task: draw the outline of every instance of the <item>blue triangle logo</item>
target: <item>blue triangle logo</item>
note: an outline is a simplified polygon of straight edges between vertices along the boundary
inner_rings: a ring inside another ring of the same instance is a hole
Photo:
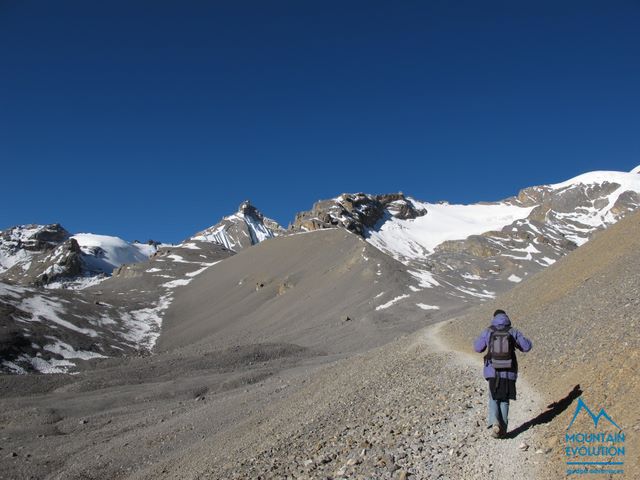
[[[575,412],[571,421],[567,429],[568,431],[576,419],[581,410],[585,410],[592,420],[596,428],[600,420],[603,418],[620,430],[623,430],[615,422],[607,413],[603,407],[597,415],[595,415],[584,402],[582,398],[578,398],[578,403]]]

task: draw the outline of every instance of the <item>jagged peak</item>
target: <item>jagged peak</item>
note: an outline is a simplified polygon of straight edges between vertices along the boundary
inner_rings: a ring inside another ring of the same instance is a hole
[[[264,215],[252,204],[250,200],[247,199],[240,204],[238,208],[237,214],[242,215],[246,215],[251,216],[260,220],[264,220]]]

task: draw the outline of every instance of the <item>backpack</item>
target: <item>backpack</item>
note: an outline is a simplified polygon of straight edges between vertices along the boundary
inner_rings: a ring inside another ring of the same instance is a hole
[[[488,345],[487,359],[491,361],[492,366],[497,370],[511,369],[513,367],[514,347],[514,341],[512,336],[510,333],[511,329],[498,329],[493,326],[489,327],[490,333]]]

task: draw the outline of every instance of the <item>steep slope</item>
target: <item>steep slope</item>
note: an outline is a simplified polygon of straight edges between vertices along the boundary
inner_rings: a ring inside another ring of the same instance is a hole
[[[264,240],[283,234],[283,230],[277,222],[266,217],[247,200],[241,204],[235,214],[225,217],[218,223],[194,235],[190,240],[195,240],[216,243],[224,246],[230,250],[237,251],[259,243]]]
[[[573,253],[492,302],[447,325],[444,331],[451,342],[468,351],[471,340],[487,323],[493,308],[505,308],[518,326],[534,340],[534,350],[520,361],[525,376],[533,386],[546,394],[549,401],[561,402],[577,384],[581,387],[582,398],[596,415],[603,407],[627,436],[623,445],[627,453],[625,457],[586,458],[591,461],[624,461],[625,478],[638,478],[640,471],[638,461],[640,421],[640,413],[636,406],[640,393],[640,380],[637,373],[640,368],[640,337],[637,332],[640,315],[640,283],[637,272],[640,268],[640,214],[633,214],[599,234]],[[565,433],[578,404],[575,400],[547,425],[540,423],[554,459],[557,476],[563,475],[567,469],[566,461],[585,458],[567,458],[565,447],[580,447],[586,444],[565,442]],[[619,431],[605,421],[598,429],[584,413],[570,432],[593,433]]]
[[[400,333],[414,330],[435,312],[442,316],[456,305],[428,292],[413,292],[409,287],[413,280],[404,270],[402,265],[373,248],[361,238],[342,229],[331,229],[272,239],[229,258],[195,278],[188,288],[176,288],[174,301],[166,313],[158,349],[165,350],[197,343],[207,349],[233,344],[240,345],[257,341],[286,342],[318,347],[333,352],[346,352],[356,349],[362,349],[389,339]],[[426,305],[442,304],[441,310],[430,311],[417,308],[416,304]]]

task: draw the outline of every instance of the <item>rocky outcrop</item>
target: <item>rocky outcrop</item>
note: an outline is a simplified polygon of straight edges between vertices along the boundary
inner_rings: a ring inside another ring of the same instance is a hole
[[[70,237],[69,233],[59,224],[40,225],[30,224],[17,226],[11,228],[0,232],[0,248],[8,251],[12,250],[16,251],[20,249],[37,253],[53,249]]]
[[[37,286],[45,286],[54,282],[71,281],[84,274],[86,267],[80,247],[75,239],[69,238],[55,248],[34,254],[27,262],[20,262],[10,268],[1,275],[2,280],[9,281],[13,283]]]
[[[289,231],[311,231],[320,229],[341,227],[361,236],[365,236],[366,230],[374,227],[387,216],[391,216],[402,219],[410,219],[426,214],[426,210],[418,208],[412,202],[401,193],[378,195],[370,195],[361,193],[343,194],[336,198],[317,202],[310,211],[301,212],[297,214],[294,221],[289,227]]]
[[[70,238],[70,234],[59,224],[40,225],[30,224],[16,226],[0,232],[0,273],[9,269],[15,265],[22,262],[29,261],[32,256],[51,251]]]

